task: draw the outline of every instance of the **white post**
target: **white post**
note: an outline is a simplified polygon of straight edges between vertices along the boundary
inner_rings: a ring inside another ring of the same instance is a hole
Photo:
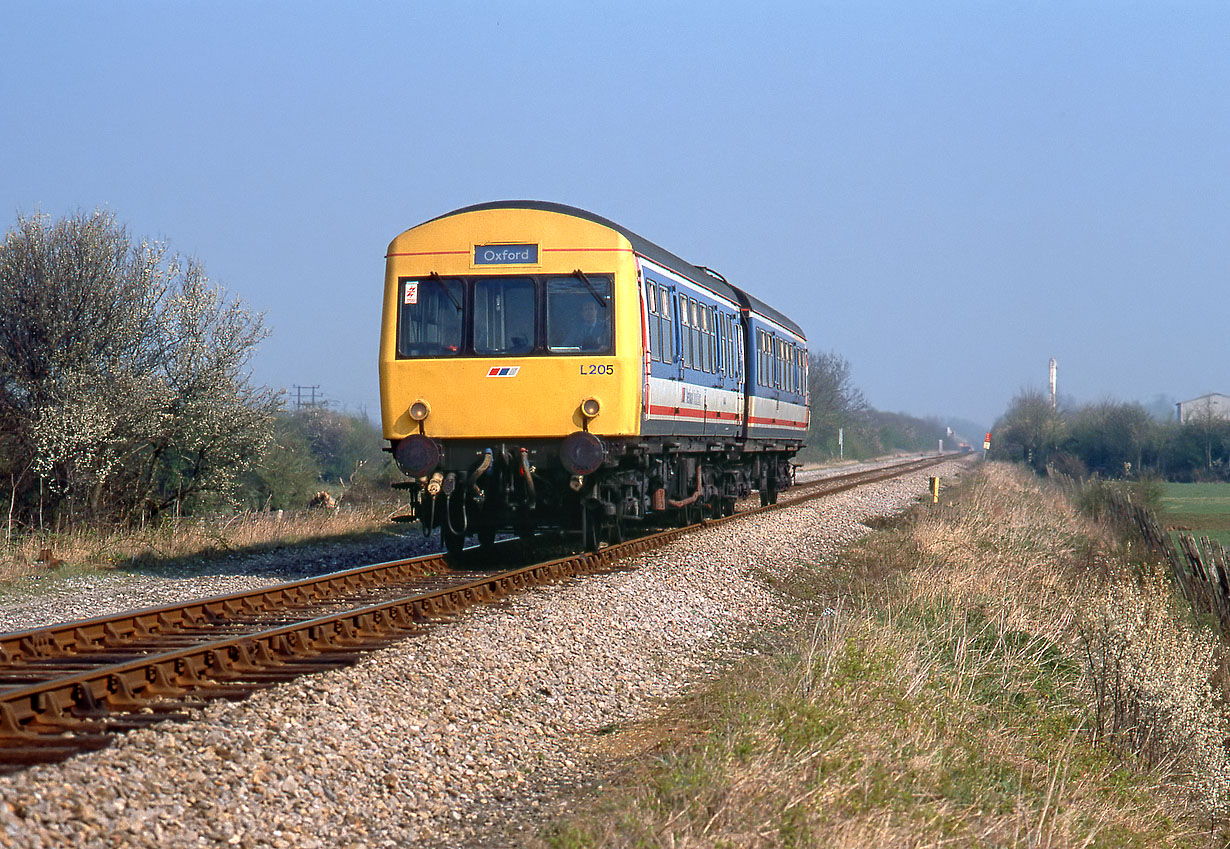
[[[1057,384],[1057,362],[1055,358],[1051,358],[1049,364],[1049,378],[1050,400],[1052,410],[1056,410]]]
[[[13,519],[15,503],[15,476],[11,474],[11,483],[12,487],[6,537],[6,546],[11,544],[12,536]]]

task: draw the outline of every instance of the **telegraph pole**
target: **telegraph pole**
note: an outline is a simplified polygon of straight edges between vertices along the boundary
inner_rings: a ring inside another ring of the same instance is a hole
[[[317,393],[320,388],[319,385],[306,386],[300,385],[293,385],[296,392],[296,402],[295,409],[299,410],[305,407],[313,407],[317,406]],[[305,393],[308,393],[308,398],[305,399]]]

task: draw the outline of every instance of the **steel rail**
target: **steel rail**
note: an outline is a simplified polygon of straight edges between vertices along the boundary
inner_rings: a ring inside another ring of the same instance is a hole
[[[0,770],[60,759],[107,744],[109,733],[173,718],[183,718],[210,698],[238,698],[305,673],[352,664],[363,653],[388,644],[469,607],[498,600],[530,587],[615,568],[621,560],[659,547],[697,530],[906,474],[952,458],[941,456],[823,479],[803,486],[811,491],[781,502],[680,528],[672,528],[602,548],[494,574],[452,571],[440,554],[383,563],[255,590],[0,635]],[[411,594],[324,613],[320,607],[338,604],[339,594],[365,593],[378,588],[412,590]],[[260,618],[278,611],[308,613],[308,617],[274,622]],[[424,590],[423,580],[446,584]]]
[[[95,651],[99,645],[118,646],[135,637],[221,628],[246,616],[256,615],[265,610],[285,610],[376,587],[387,586],[451,570],[443,554],[384,562],[261,588],[18,631],[0,634],[0,671],[50,658],[74,655]]]
[[[443,553],[380,563],[256,589],[152,607],[8,633],[0,633],[0,688],[4,684],[3,673],[13,667],[26,667],[53,659],[99,652],[100,647],[117,647],[144,639],[168,638],[172,634],[203,634],[221,629],[269,611],[286,611],[331,602],[349,594],[393,586],[427,576],[446,574],[454,570]],[[787,506],[807,497],[809,489],[829,493],[839,482],[871,480],[886,469],[899,469],[898,475],[927,460],[911,460],[904,464],[836,475],[799,485],[787,491],[788,499],[768,508],[745,509],[726,519],[736,518],[776,506]],[[695,527],[716,524],[719,519],[705,519]]]

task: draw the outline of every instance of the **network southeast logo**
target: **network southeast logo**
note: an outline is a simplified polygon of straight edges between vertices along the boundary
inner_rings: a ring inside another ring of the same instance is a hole
[[[519,371],[519,366],[494,366],[489,369],[486,377],[515,377]]]
[[[474,251],[474,265],[513,264],[538,264],[538,244],[498,244],[496,245],[476,245]]]

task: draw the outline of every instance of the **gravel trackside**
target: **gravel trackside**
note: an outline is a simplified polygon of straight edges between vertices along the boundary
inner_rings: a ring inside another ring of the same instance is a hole
[[[748,635],[756,629],[789,626],[792,612],[757,576],[759,569],[789,569],[801,559],[823,562],[867,529],[859,520],[898,510],[925,493],[928,475],[955,476],[964,465],[954,460],[934,469],[694,534],[635,561],[637,568],[533,590],[497,606],[480,608],[367,657],[356,665],[259,692],[242,703],[214,703],[186,723],[166,723],[122,736],[108,749],[0,779],[0,846],[271,847],[513,846],[604,775],[603,731],[652,716],[659,705],[748,645]],[[65,619],[64,598],[0,609],[0,631]],[[167,602],[168,581],[151,583],[148,598],[137,578],[125,582],[122,608]],[[214,595],[229,579],[214,574],[209,589],[190,580],[172,591]],[[89,610],[73,607],[71,615],[101,613],[102,598]],[[269,581],[249,567],[243,579]]]

